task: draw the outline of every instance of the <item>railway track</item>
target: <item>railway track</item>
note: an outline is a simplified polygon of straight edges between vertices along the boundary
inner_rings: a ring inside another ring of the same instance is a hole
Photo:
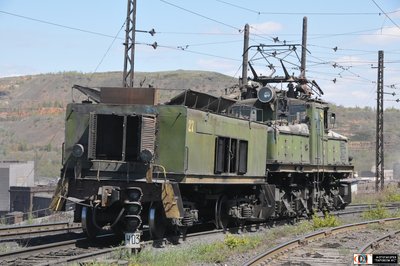
[[[361,246],[366,242],[374,242],[377,234],[378,236],[382,232],[374,233],[372,229],[365,230],[367,226],[373,224],[381,224],[400,221],[400,217],[364,222],[341,226],[312,233],[302,237],[286,242],[266,251],[244,264],[245,266],[264,265],[303,265],[300,263],[308,263],[305,265],[348,265],[352,262],[353,254],[358,252],[357,246]],[[357,234],[348,233],[357,230]]]
[[[82,228],[81,224],[65,222],[59,222],[57,223],[51,223],[32,225],[17,226],[5,227],[0,227],[0,242],[8,241],[28,237],[42,236],[51,235],[55,233],[68,233],[83,229]]]
[[[351,205],[347,206],[345,210],[339,211],[335,211],[330,213],[338,217],[341,216],[356,214],[361,213],[365,211],[369,210],[378,206],[377,204],[359,204],[355,205]],[[397,210],[399,210],[400,208],[400,203],[389,203],[381,206],[388,210],[390,211]],[[324,215],[320,215],[321,217]]]
[[[83,259],[89,256],[94,256],[94,254],[101,255],[99,254],[107,253],[112,251],[112,245],[116,245],[119,243],[113,243],[113,235],[109,234],[98,237],[96,243],[90,241],[85,237],[75,239],[71,240],[42,245],[30,247],[10,252],[2,253],[0,255],[0,265],[54,265],[67,262],[75,261],[79,259]],[[112,243],[105,245],[98,243]]]
[[[392,253],[396,254],[396,252],[399,252],[400,248],[400,230],[395,230],[385,235],[372,240],[357,251],[360,254],[373,253],[377,252],[378,253],[385,254]],[[384,244],[390,241],[390,245],[389,248],[393,248],[394,248],[393,252],[392,250],[388,251]],[[393,243],[396,245],[393,247]]]
[[[86,238],[80,238],[73,240],[66,241],[43,245],[0,254],[0,265],[40,265],[40,266],[61,264],[82,261],[89,258],[92,262],[95,258],[107,258],[112,253],[124,248],[124,246],[119,246],[120,242],[115,241],[114,235],[110,234],[96,238],[96,243],[88,241]],[[198,237],[202,235],[206,235],[219,233],[223,233],[225,230],[211,230],[209,231],[199,232],[186,235],[185,239]],[[151,240],[142,242],[142,247],[156,246],[160,246],[170,241],[166,239],[153,241]],[[111,245],[100,245],[99,242],[112,243]],[[175,240],[183,239],[180,237]]]
[[[61,263],[67,263],[81,261],[87,259],[91,260],[96,257],[104,257],[113,252],[119,249],[118,245],[120,245],[121,241],[112,245],[98,245],[92,242],[88,242],[85,238],[77,238],[77,239],[49,244],[26,248],[12,252],[0,254],[1,265],[53,265]],[[7,238],[21,234],[29,235],[36,234],[50,234],[50,232],[67,232],[78,229],[80,225],[71,225],[67,223],[51,224],[30,226],[3,228],[0,232],[0,239]],[[224,230],[209,230],[209,231],[193,233],[186,235],[186,238],[193,238],[211,234],[224,233]],[[356,205],[352,211],[339,212],[339,215],[347,215],[364,212],[370,205],[363,205],[361,207]],[[163,241],[145,241],[143,246],[156,246],[168,242],[164,239]],[[252,225],[245,226],[245,230],[250,231],[256,228],[272,226],[269,222],[264,224],[256,224],[253,229]],[[96,242],[107,242],[108,240],[102,237]],[[232,232],[238,231],[238,228],[232,228]],[[285,222],[275,221],[274,225]],[[182,240],[180,237],[177,241]]]

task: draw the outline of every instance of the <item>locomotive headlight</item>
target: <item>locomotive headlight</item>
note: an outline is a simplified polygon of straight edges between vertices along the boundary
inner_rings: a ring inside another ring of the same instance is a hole
[[[75,144],[72,149],[72,155],[77,158],[81,157],[84,153],[84,149],[83,145],[79,144]]]
[[[152,160],[153,156],[153,154],[150,150],[146,149],[145,149],[141,151],[139,155],[140,158],[143,162],[148,163]]]
[[[273,102],[276,96],[275,89],[269,86],[264,86],[266,87],[262,87],[258,92],[258,96],[257,96],[259,101],[263,103],[266,103]]]

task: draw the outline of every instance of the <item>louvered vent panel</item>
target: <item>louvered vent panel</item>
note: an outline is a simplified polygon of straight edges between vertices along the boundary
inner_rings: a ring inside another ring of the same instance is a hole
[[[96,153],[97,133],[97,114],[90,113],[89,130],[89,136],[88,143],[89,141],[88,148],[88,158],[91,159],[95,159],[96,157]]]
[[[145,149],[146,149],[154,153],[155,137],[155,127],[156,123],[155,118],[147,117],[142,117],[141,138],[141,145],[140,149],[141,151]]]

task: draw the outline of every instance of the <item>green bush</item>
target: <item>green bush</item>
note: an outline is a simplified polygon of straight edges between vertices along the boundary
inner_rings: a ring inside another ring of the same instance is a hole
[[[224,240],[224,244],[230,249],[248,250],[256,247],[261,243],[261,239],[257,237],[253,237],[237,236],[231,234],[227,234],[229,235],[226,235]]]
[[[376,208],[373,208],[370,206],[369,210],[366,211],[362,213],[362,217],[369,220],[373,220],[380,219],[389,218],[390,216],[389,212],[388,211],[385,207],[383,207],[381,203],[377,203],[377,204]]]
[[[238,247],[238,246],[247,245],[249,244],[249,240],[247,238],[235,236],[230,234],[229,234],[225,237],[224,241],[225,245],[230,249],[234,249]]]
[[[399,202],[400,200],[400,193],[396,188],[392,186],[393,187],[389,187],[385,192],[385,200],[388,202]]]
[[[327,227],[332,227],[339,226],[340,224],[339,220],[333,215],[326,213],[324,217],[323,218],[319,217],[315,214],[312,217],[312,221],[314,229],[322,228]]]

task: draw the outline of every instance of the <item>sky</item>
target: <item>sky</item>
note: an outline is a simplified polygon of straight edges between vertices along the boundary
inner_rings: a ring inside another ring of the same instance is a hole
[[[327,1],[305,0],[300,1],[288,0],[273,1],[259,0],[206,0],[200,1],[166,0],[137,0],[137,30],[146,31],[155,29],[156,35],[138,32],[136,36],[135,71],[150,72],[182,69],[214,71],[238,78],[241,74],[241,61],[243,50],[243,28],[247,22],[250,26],[250,45],[274,44],[273,38],[279,38],[279,43],[301,43],[302,23],[303,15],[308,17],[308,34],[307,77],[317,81],[324,92],[324,99],[335,104],[350,107],[376,106],[376,90],[378,51],[384,50],[384,75],[385,107],[400,108],[400,103],[395,101],[400,95],[400,0],[346,0]],[[70,1],[49,0],[0,0],[0,77],[76,71],[86,73],[123,70],[124,43],[127,0],[101,0]],[[270,74],[267,65],[259,64],[257,71],[263,74]],[[155,41],[158,45],[156,49],[151,46]]]

